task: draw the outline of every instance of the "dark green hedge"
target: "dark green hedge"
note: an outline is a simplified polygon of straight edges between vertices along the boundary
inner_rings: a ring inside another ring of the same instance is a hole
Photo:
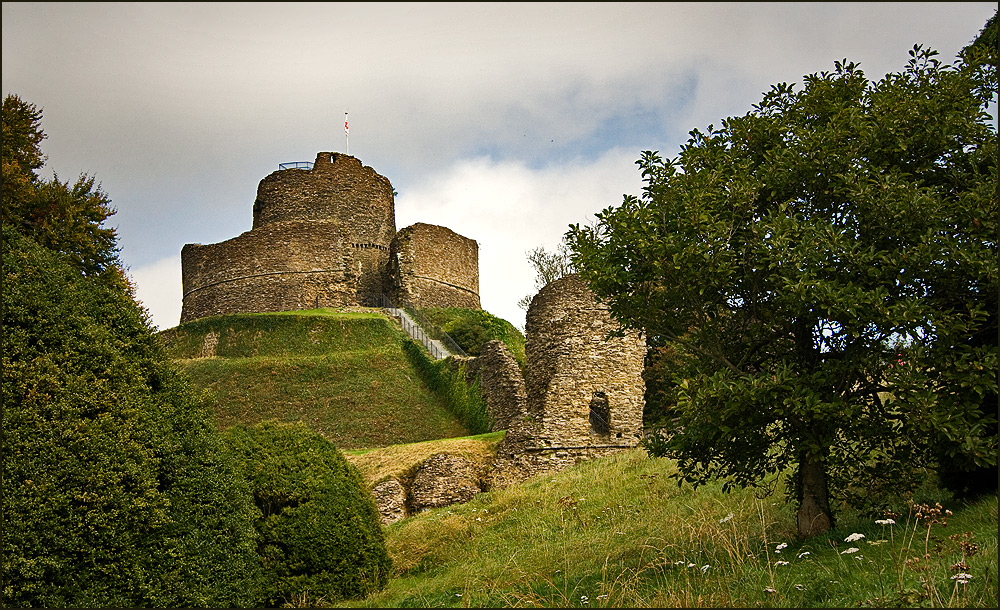
[[[265,606],[314,604],[364,596],[385,587],[391,566],[379,517],[372,497],[358,472],[332,444],[300,423],[291,424],[269,421],[250,428],[239,426],[227,430],[226,438],[235,456],[241,464],[259,512],[255,523],[260,536],[259,549],[265,569],[265,587],[261,602]]]
[[[3,232],[3,410],[2,475],[3,485],[2,606],[87,607],[243,606],[255,602],[260,571],[252,522],[253,507],[245,482],[236,473],[205,411],[194,402],[185,383],[170,369],[159,343],[116,267],[86,276],[69,264],[64,256],[41,247],[5,226]]]

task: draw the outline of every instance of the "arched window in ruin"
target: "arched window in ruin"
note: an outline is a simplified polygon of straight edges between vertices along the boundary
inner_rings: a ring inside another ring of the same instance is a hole
[[[602,435],[608,435],[610,432],[610,409],[608,400],[605,392],[599,391],[595,391],[589,406],[589,421],[593,432]]]

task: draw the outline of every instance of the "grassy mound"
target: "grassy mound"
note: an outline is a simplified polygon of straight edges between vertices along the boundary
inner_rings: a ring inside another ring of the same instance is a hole
[[[197,320],[161,333],[172,357],[213,409],[217,426],[223,430],[238,424],[250,426],[266,420],[301,421],[344,450],[464,436],[469,433],[447,409],[443,400],[424,384],[401,347],[407,338],[401,329],[377,310],[345,312],[330,309],[298,312],[220,316]]]

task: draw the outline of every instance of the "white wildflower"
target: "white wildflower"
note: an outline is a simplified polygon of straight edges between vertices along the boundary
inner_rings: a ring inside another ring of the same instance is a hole
[[[777,591],[772,587],[767,587],[762,590],[767,593],[774,593]]]
[[[776,553],[780,553],[782,549],[786,548],[788,546],[787,543],[782,543],[778,545],[777,544],[775,551]]]
[[[805,589],[805,587],[803,585],[799,584],[795,584],[794,587],[796,589],[800,591],[806,590]]]
[[[589,600],[588,596],[584,595],[581,595],[580,599],[582,604],[589,604]]]
[[[479,517],[477,517],[476,520],[477,522],[481,522],[481,518]]]
[[[952,580],[956,580],[960,584],[965,584],[974,577],[973,575],[966,573],[960,573],[951,577]]]
[[[802,558],[807,556],[811,554],[809,551],[804,551],[797,555],[797,558]]]
[[[727,516],[722,519],[720,519],[719,523],[725,523],[731,520],[734,516],[734,515],[731,511]]]
[[[859,551],[860,549],[855,547],[851,547],[841,552],[841,554],[852,554]]]
[[[776,566],[780,566],[789,565],[789,562],[785,561],[777,561],[773,564]]]
[[[895,524],[895,521],[892,519],[884,519],[880,520],[876,520],[875,523],[876,525],[885,526],[889,525],[890,526]]]
[[[688,563],[687,566],[689,568],[693,568],[697,566],[693,563]]]
[[[704,573],[706,573],[710,567],[710,565],[706,564],[701,567],[701,571]]]
[[[862,534],[858,533],[853,533],[847,537],[844,541],[847,542],[854,542],[858,540],[864,539],[866,537]]]
[[[456,597],[462,597],[462,594],[460,593],[456,593]]]

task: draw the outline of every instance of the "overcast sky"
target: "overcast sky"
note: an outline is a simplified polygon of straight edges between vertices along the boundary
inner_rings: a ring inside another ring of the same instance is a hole
[[[118,230],[121,257],[137,283],[137,294],[161,330],[178,325],[181,305],[180,252],[184,243],[220,243],[250,229],[257,184],[284,161],[312,161],[318,151],[345,152],[344,112],[350,112],[349,153],[388,178],[396,190],[396,228],[420,222],[443,225],[479,242],[482,308],[523,328],[524,314],[516,302],[534,291],[534,274],[524,255],[538,245],[554,251],[570,224],[591,222],[595,213],[641,190],[635,161],[645,149],[674,157],[690,131],[748,111],[775,82],[801,83],[802,75],[832,69],[835,60],[857,61],[872,81],[903,68],[914,43],[937,49],[948,62],[974,38],[997,7],[996,3],[722,3],[304,4],[282,3],[161,4],[9,3],[2,4],[2,89],[42,109],[44,178],[75,179],[82,172],[96,177],[118,212],[108,222]]]

